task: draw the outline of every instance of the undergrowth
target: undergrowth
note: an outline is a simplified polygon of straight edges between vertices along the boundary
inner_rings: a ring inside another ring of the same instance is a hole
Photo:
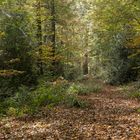
[[[97,93],[101,92],[103,88],[103,83],[95,79],[89,78],[84,80],[83,80],[79,82],[76,82],[74,85],[75,88],[77,89],[78,95],[86,95],[90,94]]]
[[[128,98],[137,99],[139,102],[140,100],[140,82],[138,81],[134,82],[128,84],[121,87],[123,93],[125,93],[125,94]],[[140,113],[140,108],[136,110],[138,111],[136,112]]]
[[[41,82],[38,86],[33,89],[30,89],[25,86],[20,87],[16,93],[14,97],[7,98],[0,103],[0,114],[1,116],[5,115],[14,116],[22,116],[28,114],[34,114],[38,112],[41,108],[46,106],[51,107],[59,105],[63,105],[70,107],[80,107],[82,108],[87,106],[87,103],[84,101],[78,98],[78,94],[89,92],[88,89],[83,88],[82,85],[78,85],[73,83],[70,83],[64,80],[57,80],[54,82],[44,82],[46,81]]]
[[[123,92],[130,98],[136,98],[140,100],[140,83],[138,80],[137,82],[133,82],[126,85],[124,85],[121,87],[122,91]]]

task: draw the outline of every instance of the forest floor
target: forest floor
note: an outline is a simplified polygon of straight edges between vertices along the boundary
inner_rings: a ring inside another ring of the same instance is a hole
[[[44,140],[42,139],[51,140],[140,140],[140,115],[137,111],[138,108],[140,108],[140,103],[136,100],[128,98],[122,91],[120,87],[117,87],[106,85],[102,92],[94,94],[95,93],[80,97],[85,100],[90,104],[88,107],[83,109],[79,108],[68,108],[61,106],[54,108],[50,109],[44,108],[43,111],[38,112],[37,116],[32,117],[12,118],[12,117],[1,119],[0,124],[0,140],[4,139],[7,140]]]

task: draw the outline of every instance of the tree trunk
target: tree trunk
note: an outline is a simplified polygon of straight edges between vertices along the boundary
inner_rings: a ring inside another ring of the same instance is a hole
[[[86,53],[84,57],[83,68],[83,75],[88,75],[89,70],[88,69],[88,54]]]
[[[86,75],[87,75],[89,71],[88,66],[89,68],[88,56],[88,52],[87,51],[89,47],[89,29],[87,26],[85,36],[85,48],[87,49],[85,54],[84,57],[83,70],[83,74]]]
[[[37,15],[36,15],[37,29],[37,38],[39,48],[43,43],[42,42],[42,28],[41,13],[41,1],[39,0],[36,2],[36,11]],[[39,56],[40,54],[39,58],[40,57],[38,61],[39,73],[41,75],[43,75],[44,71],[43,73],[43,64],[41,59],[42,51],[40,47],[39,52]]]
[[[56,73],[56,66],[55,53],[56,49],[55,51],[56,47],[55,49],[56,45],[56,21],[55,17],[56,19],[55,14],[55,0],[52,0],[51,3],[51,8],[50,6],[51,14],[51,18],[52,16],[51,21],[51,37],[50,38],[51,40],[52,54],[53,59],[52,64],[52,72],[54,76]]]

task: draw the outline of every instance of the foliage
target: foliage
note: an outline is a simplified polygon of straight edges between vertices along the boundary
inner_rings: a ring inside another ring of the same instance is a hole
[[[92,50],[92,55],[94,55],[94,60],[96,61],[92,67],[96,67],[93,69],[96,70],[96,75],[108,82],[112,84],[119,84],[127,82],[134,80],[138,76],[137,69],[133,69],[133,68],[138,66],[139,64],[138,60],[134,59],[131,59],[128,57],[136,53],[136,52],[137,51],[128,44],[134,45],[135,44],[133,40],[137,36],[138,32],[138,27],[135,19],[137,19],[137,10],[135,9],[139,9],[139,5],[135,2],[124,1],[120,1],[116,0],[118,1],[97,1],[93,2],[92,8],[93,12],[90,12],[89,17],[89,21],[90,19],[93,24],[92,23],[94,42],[94,46]]]
[[[80,82],[76,83],[73,83],[70,87],[68,91],[70,93],[72,93],[80,95],[85,95],[89,94],[96,93],[100,92],[102,90],[102,86],[100,84],[92,83],[85,83],[87,84],[83,83],[78,83]]]
[[[66,99],[65,103],[70,107],[84,108],[88,106],[88,104],[84,101],[79,99],[73,95],[70,95],[66,97]]]
[[[140,91],[136,91],[132,93],[131,92],[130,97],[134,98],[138,98],[136,99],[140,100]]]
[[[0,13],[1,18],[0,31],[1,29],[0,48],[0,53],[1,51],[0,57],[1,61],[0,62],[0,77],[4,77],[5,81],[3,80],[5,83],[10,80],[7,79],[10,78],[12,84],[10,86],[16,87],[16,88],[22,84],[25,84],[34,83],[36,78],[32,78],[35,77],[35,73],[33,71],[33,63],[32,58],[30,53],[31,51],[31,43],[32,39],[30,33],[29,35],[30,25],[28,24],[30,21],[27,11],[26,12],[24,1],[19,2],[15,0],[11,2],[9,0],[0,4],[1,15]],[[22,9],[21,7],[22,4]]]
[[[4,114],[11,115],[15,116],[16,115],[20,116],[31,113],[35,113],[41,109],[42,107],[49,106],[47,107],[53,106],[60,105],[64,104],[70,107],[85,107],[86,105],[86,103],[85,102],[80,100],[74,90],[70,90],[73,85],[69,85],[66,81],[58,80],[54,82],[49,84],[49,83],[39,85],[34,89],[29,89],[29,88],[24,86],[20,87],[18,91],[15,95],[14,97],[11,97],[4,100],[1,104],[1,109],[2,107],[1,113]]]
[[[132,82],[128,84],[126,84],[120,87],[120,89],[121,89],[123,93],[125,93],[126,96],[133,99],[138,99],[139,101],[140,97],[140,85],[139,81],[135,81],[137,82]]]

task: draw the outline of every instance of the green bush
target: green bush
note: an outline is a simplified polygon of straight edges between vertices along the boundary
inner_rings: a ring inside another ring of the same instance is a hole
[[[9,107],[8,111],[7,109],[7,115],[12,116],[16,116],[17,114],[17,109],[12,107]]]
[[[101,91],[102,87],[101,85],[92,83],[88,84],[77,83],[73,83],[73,85],[72,83],[68,90],[68,93],[80,95],[85,95],[93,93],[97,93]]]
[[[31,94],[35,97],[32,98],[33,104],[34,106],[38,108],[42,106],[50,105],[53,106],[53,105],[66,104],[71,107],[73,106],[77,107],[81,107],[85,106],[83,101],[80,101],[77,96],[78,92],[78,91],[77,87],[73,84],[63,83],[59,82],[61,83],[56,83],[55,85],[47,86],[49,87],[43,86],[42,86],[35,90],[33,94]]]
[[[84,86],[80,89],[78,94],[80,95],[84,95],[93,93],[97,93],[101,91],[101,86],[99,85],[94,85],[92,86]]]
[[[70,107],[84,108],[85,107],[88,105],[87,102],[81,100],[77,97],[72,95],[68,95],[70,96],[66,96],[65,103]]]
[[[89,93],[95,91],[93,92],[97,91],[98,88],[94,86],[92,88],[80,83],[70,83],[65,80],[61,78],[58,78],[57,80],[53,82],[49,82],[41,81],[38,86],[31,89],[25,86],[21,86],[17,91],[14,96],[7,98],[1,102],[0,107],[0,114],[6,114],[12,116],[22,116],[28,114],[33,114],[39,111],[41,108],[46,106],[51,107],[56,105],[60,105],[64,104],[69,107],[83,107],[87,106],[87,103],[79,99],[78,95],[80,94],[81,95]]]
[[[80,87],[80,85],[78,84],[72,83],[69,87],[67,91],[67,94],[78,94]]]
[[[29,91],[25,88],[21,88],[20,90],[16,95],[14,99],[13,105],[11,106],[15,107],[15,105],[19,107],[19,111],[18,114],[30,113],[34,113],[38,111],[41,107],[43,107],[47,105],[57,105],[61,103],[64,99],[64,91],[66,90],[64,86],[65,85],[49,85],[41,84],[43,85],[39,85],[35,90],[31,91]],[[12,104],[12,99],[11,102]]]
[[[59,86],[49,86],[49,87],[42,85],[44,86],[42,86],[38,88],[34,91],[32,93],[32,107],[33,111],[35,109],[41,108],[40,107],[52,104],[53,105],[57,105],[61,103],[64,98],[64,94],[65,88],[62,86],[63,87]]]
[[[56,81],[49,84],[45,82],[39,84],[35,89],[29,90],[29,88],[25,86],[20,87],[18,91],[16,93],[14,97],[11,97],[7,99],[0,104],[0,114],[6,114],[12,116],[21,116],[27,114],[33,114],[35,113],[43,107],[48,106],[48,107],[63,104],[67,105],[70,107],[82,107],[86,106],[86,102],[85,104],[84,101],[79,100],[78,95],[77,97],[80,87],[75,84],[70,84],[65,81],[59,80]]]

